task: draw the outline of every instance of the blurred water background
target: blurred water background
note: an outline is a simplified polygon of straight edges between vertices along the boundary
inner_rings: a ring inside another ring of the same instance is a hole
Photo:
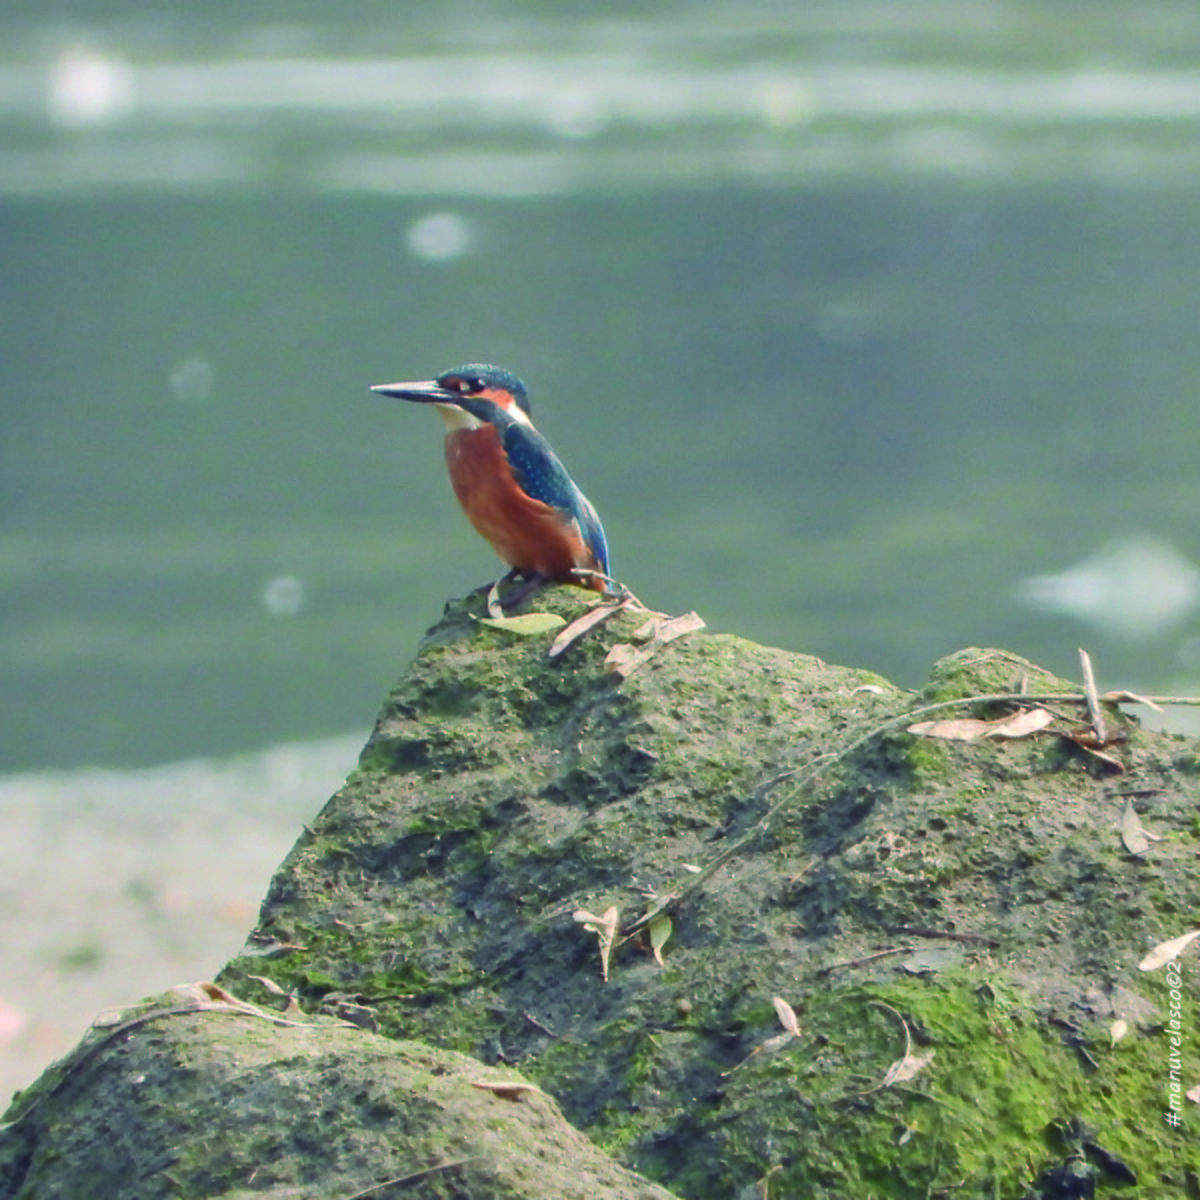
[[[64,829],[73,812],[102,813],[105,828],[145,828],[147,785],[157,808],[221,827],[262,803],[264,763],[296,763],[289,788],[271,790],[274,834],[253,828],[259,865],[240,874],[246,898],[261,894],[271,867],[352,762],[381,698],[446,600],[494,577],[498,563],[460,515],[443,474],[440,421],[367,392],[368,384],[430,375],[465,360],[499,362],[528,381],[536,419],[604,517],[618,575],[655,608],[699,611],[713,627],[919,684],[933,658],[967,645],[1001,645],[1077,677],[1076,646],[1089,646],[1102,683],[1151,692],[1199,691],[1200,337],[1200,8],[1189,2],[808,2],[354,4],[90,3],[70,10],[11,0],[0,14],[0,350],[4,435],[0,443],[0,818],[34,811]],[[20,970],[97,967],[68,921]],[[124,901],[169,896],[169,883],[143,869],[121,876]],[[0,913],[19,918],[29,894],[10,883]]]

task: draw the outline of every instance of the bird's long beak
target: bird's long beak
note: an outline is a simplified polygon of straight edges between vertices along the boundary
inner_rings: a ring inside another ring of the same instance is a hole
[[[373,385],[370,390],[379,394],[415,402],[449,404],[456,404],[460,398],[459,394],[440,387],[436,380],[400,382],[382,385]]]

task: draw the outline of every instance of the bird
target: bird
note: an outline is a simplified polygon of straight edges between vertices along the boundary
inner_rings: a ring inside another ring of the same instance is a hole
[[[609,582],[610,562],[606,537],[596,510],[580,490],[546,440],[534,427],[526,385],[514,373],[490,364],[472,363],[448,369],[434,379],[371,386],[373,393],[434,406],[446,424],[445,454],[452,487],[469,521],[512,569],[500,582],[521,578],[525,582],[501,599],[502,607],[511,608],[547,583],[570,583],[605,593]]]

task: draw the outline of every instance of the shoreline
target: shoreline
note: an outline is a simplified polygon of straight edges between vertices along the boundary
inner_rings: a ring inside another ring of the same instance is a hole
[[[287,745],[226,759],[198,759],[146,769],[47,771],[0,778],[0,1112],[52,1062],[71,1051],[98,1014],[180,983],[212,978],[240,948],[253,926],[271,877],[303,829],[355,766],[365,733]]]

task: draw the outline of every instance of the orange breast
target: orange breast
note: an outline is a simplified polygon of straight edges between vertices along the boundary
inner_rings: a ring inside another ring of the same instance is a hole
[[[505,562],[527,574],[537,574],[563,581],[573,581],[572,568],[595,569],[599,566],[573,520],[565,519],[556,509],[523,493],[513,477],[495,427],[485,425],[473,430],[456,430],[447,435],[445,447],[447,463],[453,488],[469,520]]]

